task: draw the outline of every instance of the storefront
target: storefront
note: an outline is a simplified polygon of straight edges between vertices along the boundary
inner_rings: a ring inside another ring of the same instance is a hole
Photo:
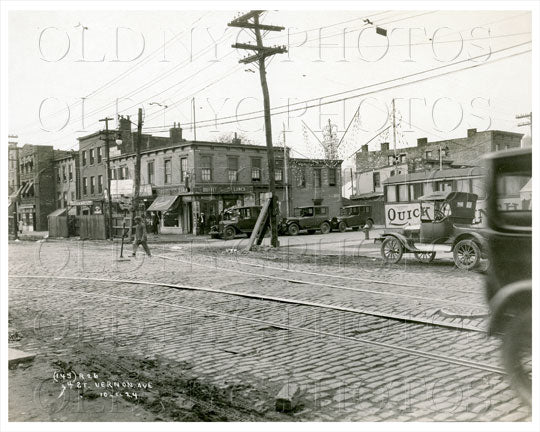
[[[36,213],[34,204],[20,204],[18,207],[18,211],[19,221],[22,221],[22,232],[32,232],[36,230]]]

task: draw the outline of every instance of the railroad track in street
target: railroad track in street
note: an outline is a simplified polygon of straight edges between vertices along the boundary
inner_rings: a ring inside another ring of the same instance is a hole
[[[157,301],[131,296],[106,294],[100,292],[98,297],[116,301],[143,303],[151,305],[184,310],[235,320],[278,328],[295,332],[338,339],[353,343],[367,345],[382,349],[400,352],[408,355],[444,363],[456,365],[500,375],[506,374],[503,368],[485,363],[422,350],[394,344],[327,331],[256,318],[209,309],[162,301]],[[299,302],[287,299],[278,299],[266,296],[248,294],[202,287],[196,287],[184,285],[170,284],[163,282],[152,282],[140,280],[127,280],[104,278],[89,278],[69,276],[8,275],[13,279],[38,279],[71,280],[116,284],[125,284],[172,288],[178,290],[202,291],[214,294],[227,295],[246,297],[252,299],[290,303],[295,305],[340,310],[355,311],[325,305],[311,304],[307,302]],[[65,298],[72,298],[74,291],[64,289],[16,287],[9,290],[44,292],[68,296]],[[76,290],[76,297],[82,296],[95,298],[96,292]],[[442,326],[462,330],[461,327],[447,326]]]

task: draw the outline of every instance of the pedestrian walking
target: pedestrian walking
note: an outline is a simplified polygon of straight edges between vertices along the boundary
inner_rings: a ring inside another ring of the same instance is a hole
[[[135,238],[133,244],[133,251],[132,256],[135,257],[139,245],[142,245],[143,249],[150,258],[151,254],[147,244],[147,233],[145,224],[140,216],[135,216],[134,220],[136,224],[135,227]]]
[[[19,234],[22,234],[23,230],[24,223],[22,219],[20,220],[19,220],[18,224],[18,228]]]
[[[156,235],[160,234],[159,233],[159,225],[160,219],[157,212],[154,212],[153,214],[152,221],[153,233]]]

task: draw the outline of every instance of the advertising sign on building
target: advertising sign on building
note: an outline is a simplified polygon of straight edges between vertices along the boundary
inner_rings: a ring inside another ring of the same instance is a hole
[[[405,203],[401,204],[395,203],[391,204],[385,204],[385,225],[389,228],[395,227],[395,228],[418,224],[420,223],[420,203]]]

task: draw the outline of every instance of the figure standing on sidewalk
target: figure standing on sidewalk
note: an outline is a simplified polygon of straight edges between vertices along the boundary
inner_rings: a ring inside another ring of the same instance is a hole
[[[139,245],[142,245],[147,255],[150,257],[151,255],[150,251],[147,244],[147,232],[145,224],[140,216],[135,216],[134,220],[136,224],[135,227],[135,237],[133,245],[133,250],[132,257],[136,256],[136,252]]]

